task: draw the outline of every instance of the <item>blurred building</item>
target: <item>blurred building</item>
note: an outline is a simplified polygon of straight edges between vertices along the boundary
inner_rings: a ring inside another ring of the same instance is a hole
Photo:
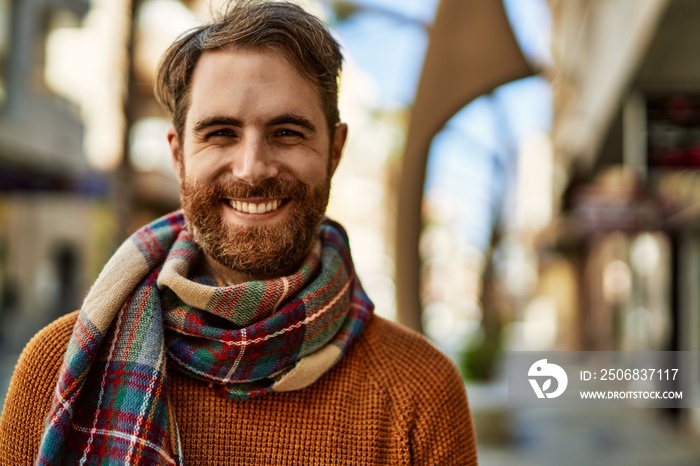
[[[552,197],[558,215],[551,229],[542,236],[541,258],[562,257],[574,278],[576,302],[561,331],[569,335],[568,346],[584,350],[677,350],[696,351],[700,350],[700,297],[697,286],[700,275],[700,238],[698,228],[700,197],[700,56],[696,50],[699,38],[700,3],[693,0],[551,0],[554,22],[553,50],[555,65],[552,78],[555,112],[552,138],[559,175]],[[700,395],[700,378],[697,374],[686,374],[694,398]]]
[[[51,90],[45,79],[47,39],[55,29],[79,24],[89,9],[88,0],[29,0],[20,2],[0,1],[0,192],[0,348],[0,352],[17,352],[32,333],[57,316],[77,308],[86,286],[86,272],[100,242],[99,225],[100,204],[105,192],[105,181],[90,170],[82,149],[83,125],[77,108]]]

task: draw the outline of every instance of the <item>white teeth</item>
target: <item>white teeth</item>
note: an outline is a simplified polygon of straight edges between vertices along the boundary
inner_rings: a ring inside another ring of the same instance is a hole
[[[269,201],[266,203],[258,203],[260,204],[237,201],[230,200],[229,203],[235,210],[246,213],[257,214],[263,214],[277,209],[281,204],[283,200],[277,199],[278,200]]]

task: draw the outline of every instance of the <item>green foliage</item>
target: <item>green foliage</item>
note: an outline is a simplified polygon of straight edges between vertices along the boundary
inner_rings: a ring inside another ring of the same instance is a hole
[[[338,23],[342,23],[342,22],[347,20],[357,13],[360,9],[359,7],[351,2],[342,0],[337,0],[329,2],[335,14],[335,18]]]
[[[465,381],[484,381],[492,379],[496,374],[497,365],[502,354],[503,339],[502,334],[502,326],[499,320],[494,319],[491,325],[487,327],[482,321],[481,331],[477,334],[476,338],[470,339],[465,346],[465,349],[459,354],[457,364],[459,370],[462,376]]]

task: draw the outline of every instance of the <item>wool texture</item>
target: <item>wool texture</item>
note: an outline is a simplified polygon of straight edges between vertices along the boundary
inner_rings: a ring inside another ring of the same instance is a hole
[[[360,337],[339,362],[315,383],[303,389],[241,400],[222,397],[206,383],[176,370],[169,370],[168,389],[171,409],[176,413],[187,466],[443,466],[473,466],[477,464],[476,442],[463,382],[453,364],[421,335],[374,314]],[[31,466],[36,458],[43,429],[43,420],[49,409],[61,362],[77,318],[77,312],[62,317],[39,332],[28,344],[18,361],[0,418],[0,466]]]
[[[203,254],[186,227],[181,210],[151,223],[133,234],[112,257],[86,297],[69,341],[43,435],[36,464],[126,464],[135,465],[186,464],[177,421],[170,404],[167,380],[167,360],[188,376],[206,381],[226,398],[249,399],[273,391],[291,391],[307,387],[336,364],[362,331],[374,310],[355,274],[346,234],[340,225],[327,219],[321,224],[319,240],[296,273],[286,277],[218,287],[189,278],[192,268]]]

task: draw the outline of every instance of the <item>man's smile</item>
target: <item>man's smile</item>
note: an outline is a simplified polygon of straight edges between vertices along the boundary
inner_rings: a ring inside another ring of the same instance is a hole
[[[285,201],[285,199],[276,199],[256,201],[257,200],[246,200],[246,201],[231,199],[226,199],[226,202],[235,210],[239,212],[253,214],[264,214],[278,209]]]

